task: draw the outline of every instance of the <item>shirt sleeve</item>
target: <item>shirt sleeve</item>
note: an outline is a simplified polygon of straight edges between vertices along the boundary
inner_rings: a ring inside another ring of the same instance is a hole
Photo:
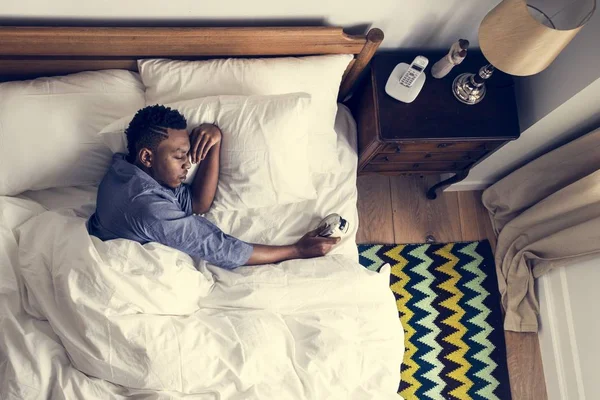
[[[175,195],[183,211],[188,215],[192,215],[193,213],[192,196],[191,189],[190,185],[186,184],[182,184],[175,189]]]
[[[217,266],[228,269],[232,269],[247,263],[253,251],[253,246],[249,244],[222,232],[219,228],[203,217],[194,215],[188,214],[171,201],[159,198],[138,208],[138,219],[144,227],[145,234],[149,240],[183,251],[193,257],[197,257]]]

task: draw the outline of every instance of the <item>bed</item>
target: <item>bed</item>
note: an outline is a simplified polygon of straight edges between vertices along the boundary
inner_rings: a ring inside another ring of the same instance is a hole
[[[356,125],[347,107],[337,103],[335,117],[335,150],[324,154],[336,160],[336,168],[311,173],[316,195],[304,201],[246,209],[212,209],[205,216],[227,233],[253,243],[290,244],[331,212],[341,213],[350,222],[350,231],[328,256],[312,260],[293,260],[272,266],[242,267],[230,272],[192,259],[176,251],[153,243],[142,246],[122,240],[106,244],[86,235],[85,221],[94,211],[97,185],[51,187],[0,196],[0,266],[3,278],[0,290],[0,391],[4,398],[74,398],[313,399],[395,399],[399,381],[403,335],[389,284],[389,267],[376,274],[359,266],[355,238],[358,226],[356,178]],[[162,58],[196,60],[232,57],[263,57],[335,54],[355,54],[342,76],[338,100],[344,100],[381,41],[382,33],[375,29],[365,36],[348,36],[338,28],[22,28],[0,27],[0,80],[5,81],[109,69],[137,71],[139,58]]]

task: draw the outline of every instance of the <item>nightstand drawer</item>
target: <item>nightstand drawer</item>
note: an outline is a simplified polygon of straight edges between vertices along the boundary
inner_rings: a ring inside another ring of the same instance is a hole
[[[490,151],[502,144],[504,141],[458,141],[456,142],[448,141],[434,142],[403,142],[385,145],[381,152],[388,153],[415,152],[444,152],[448,151],[453,152],[476,151]]]
[[[462,162],[475,161],[485,154],[484,152],[404,152],[396,153],[381,153],[375,156],[369,163],[384,163],[423,162],[445,161]]]
[[[434,162],[405,162],[401,163],[397,162],[377,163],[370,163],[362,170],[365,172],[394,172],[403,173],[412,172],[416,173],[423,172],[450,172],[460,170],[464,168],[470,163],[467,162],[438,161]]]

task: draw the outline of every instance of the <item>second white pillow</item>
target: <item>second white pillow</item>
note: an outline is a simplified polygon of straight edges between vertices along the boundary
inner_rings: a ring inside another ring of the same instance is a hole
[[[310,111],[306,114],[310,124],[309,141],[310,151],[308,155],[312,173],[328,173],[341,167],[337,157],[337,136],[334,130],[334,125],[337,109],[337,97],[344,72],[353,58],[353,54],[330,54],[317,56],[260,58],[235,58],[192,61],[161,59],[147,59],[138,61],[139,72],[146,89],[146,104],[166,103],[216,95],[275,95],[300,92],[308,93],[311,97]]]
[[[213,123],[220,127],[223,134],[219,182],[213,205],[215,210],[237,210],[266,207],[313,199],[317,196],[311,180],[308,158],[308,124],[305,114],[310,105],[310,96],[304,92],[271,96],[218,96],[182,101],[165,105],[181,112],[187,120],[189,130],[202,123]],[[100,132],[105,143],[115,152],[127,153],[127,144],[124,132],[134,115],[131,115],[109,125]],[[197,165],[192,165],[188,178],[188,184],[193,178]]]

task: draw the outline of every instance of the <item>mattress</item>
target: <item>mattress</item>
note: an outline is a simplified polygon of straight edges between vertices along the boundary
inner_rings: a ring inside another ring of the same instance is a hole
[[[355,241],[358,223],[356,178],[357,166],[357,133],[356,124],[348,108],[339,103],[335,124],[335,130],[338,135],[337,153],[341,168],[326,174],[313,174],[317,195],[316,199],[302,202],[260,209],[229,212],[219,212],[209,211],[205,216],[228,234],[250,243],[274,245],[287,245],[295,242],[305,233],[315,228],[322,219],[331,213],[338,213],[349,222],[349,231],[330,254],[342,254],[358,262],[358,253]],[[24,192],[19,198],[32,200],[49,210],[73,210],[79,217],[89,217],[94,212],[97,188],[93,186],[55,188],[37,191]]]

